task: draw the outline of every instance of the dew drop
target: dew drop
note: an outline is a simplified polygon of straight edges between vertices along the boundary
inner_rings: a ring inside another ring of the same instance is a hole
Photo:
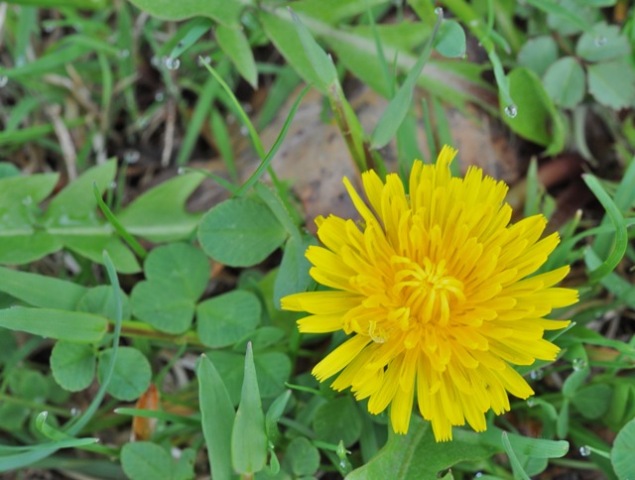
[[[115,190],[117,187],[117,183],[114,181],[113,181],[109,183],[108,188],[111,190]]]
[[[165,98],[165,94],[163,91],[159,91],[155,94],[154,98],[156,102],[162,102]]]
[[[32,204],[33,202],[33,200],[31,196],[26,196],[22,201],[23,205],[28,206]]]
[[[479,22],[479,20],[477,19],[473,19],[468,22],[468,23],[471,27],[475,27],[478,26]]]
[[[516,106],[517,105],[512,104],[508,105],[504,108],[504,110],[505,114],[509,117],[511,118],[515,118],[518,114],[518,110]]]
[[[474,478],[481,478],[483,475],[483,473],[481,472],[476,472],[474,476]]]
[[[247,136],[249,132],[248,128],[245,126],[241,126],[240,129],[240,134],[243,136]]]
[[[8,83],[8,79],[9,80],[7,76],[0,76],[0,88],[1,88],[5,87]]]
[[[345,469],[347,466],[345,460],[342,459],[341,461],[340,459],[339,466],[341,469]]]
[[[607,44],[608,40],[606,37],[602,36],[599,36],[594,39],[594,45],[599,48],[600,47],[602,47]]]
[[[436,7],[434,11],[434,13],[438,16],[443,16],[443,8],[439,7]]]
[[[591,454],[591,449],[589,446],[585,445],[579,448],[579,452],[581,456],[586,457],[590,456]]]
[[[179,167],[177,171],[178,176],[179,175],[182,175],[186,173],[186,169],[183,167]]]
[[[574,371],[578,371],[582,370],[587,367],[587,363],[585,359],[581,358],[577,358],[573,360],[572,365]]]
[[[154,55],[151,58],[150,62],[152,66],[157,67],[159,67],[161,63],[160,59],[158,56]]]
[[[118,57],[122,59],[127,58],[130,56],[130,51],[127,49],[123,49],[118,52]]]
[[[169,70],[173,70],[171,71],[177,70],[180,66],[180,60],[177,58],[172,57],[168,56],[169,57],[165,57],[164,62],[165,67]]]
[[[532,397],[526,400],[526,403],[528,407],[533,408],[536,404],[536,400]]]
[[[197,60],[198,65],[202,67],[203,66],[211,63],[211,57],[209,56],[199,56]]]
[[[529,375],[532,380],[539,380],[543,378],[544,374],[542,370],[538,369],[539,370],[532,370]]]
[[[72,407],[70,410],[70,415],[74,417],[77,416],[81,413],[81,411],[80,409],[76,407]]]
[[[123,158],[124,162],[128,164],[133,164],[137,163],[140,159],[140,152],[136,150],[132,149],[131,149],[124,151]]]
[[[55,25],[51,23],[45,23],[43,27],[45,33],[52,33],[55,29]]]

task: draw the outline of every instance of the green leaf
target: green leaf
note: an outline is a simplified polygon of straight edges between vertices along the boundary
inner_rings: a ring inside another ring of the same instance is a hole
[[[259,353],[255,357],[255,362],[261,398],[270,398],[279,395],[285,388],[285,382],[288,381],[292,366],[290,360],[285,354],[278,352]],[[219,351],[213,351],[208,354],[224,380],[224,381],[233,404],[237,405],[240,399],[244,365],[244,359],[242,355],[231,352]]]
[[[122,273],[135,273],[140,272],[141,268],[136,258],[130,250],[120,239],[113,236],[109,226],[103,226],[95,227],[103,231],[98,235],[92,235],[89,228],[82,232],[82,226],[77,229],[81,232],[77,235],[66,235],[62,234],[57,237],[63,244],[68,249],[96,263],[103,264],[102,257],[103,251],[107,251],[110,255],[113,262],[117,270]]]
[[[501,113],[502,117],[512,130],[521,136],[534,142],[547,147],[547,153],[556,153],[564,147],[564,132],[562,122],[551,100],[545,91],[540,80],[535,73],[525,68],[516,68],[509,73],[510,94],[517,108],[516,116],[510,116],[504,112],[506,104],[501,100]]]
[[[36,335],[62,340],[77,342],[93,343],[101,340],[107,331],[108,323],[104,317],[91,314],[44,308],[13,307],[8,309],[0,310],[0,326],[13,330],[22,331]]]
[[[466,51],[466,37],[465,32],[460,24],[453,20],[444,20],[440,26],[439,30],[434,42],[434,47],[437,52],[446,57],[451,58],[455,58],[464,56]]]
[[[371,147],[376,149],[384,147],[394,136],[406,117],[407,114],[411,107],[414,88],[425,64],[429,58],[431,52],[432,42],[436,35],[440,20],[437,20],[434,30],[424,49],[414,65],[409,71],[403,83],[394,96],[379,120],[371,136]]]
[[[242,475],[248,475],[260,471],[265,467],[267,455],[267,440],[265,432],[265,422],[251,344],[248,344],[245,360],[243,384],[240,401],[233,425],[231,442],[232,464],[235,470]]]
[[[204,292],[210,279],[210,267],[208,259],[201,250],[189,244],[181,243],[174,243],[156,248],[149,254],[145,262],[144,267],[146,277],[149,281],[169,285],[180,295],[196,301]]]
[[[310,245],[316,245],[317,241],[314,236],[304,235],[300,241],[295,237],[290,237],[285,246],[281,264],[277,274],[274,289],[274,305],[279,308],[281,298],[290,294],[305,291],[311,282],[311,278],[309,274],[310,264],[305,256],[305,252]]]
[[[619,432],[615,439],[613,448],[611,451],[611,462],[617,475],[620,480],[629,480],[635,477],[635,462],[633,462],[633,445],[635,445],[635,419],[631,419]]]
[[[131,293],[131,301],[132,311],[134,316],[161,331],[173,334],[181,334],[189,328],[192,322],[195,310],[196,300],[175,293],[175,285],[148,281],[143,281],[136,284]]]
[[[221,23],[232,25],[237,24],[239,15],[243,8],[243,2],[236,0],[228,0],[221,2],[201,0],[182,0],[176,3],[171,0],[130,0],[132,4],[158,18],[176,21],[199,16],[203,16],[211,18]]]
[[[119,220],[129,233],[140,236],[154,242],[166,242],[184,239],[191,236],[200,218],[199,214],[192,214],[185,211],[185,202],[192,193],[200,184],[205,177],[199,173],[188,173],[169,180],[153,188],[139,197],[118,215]]]
[[[320,455],[318,450],[309,440],[304,437],[295,437],[289,444],[286,449],[284,460],[285,464],[288,464],[290,469],[294,475],[301,476],[311,476],[315,474],[320,465]]]
[[[174,466],[171,456],[163,447],[151,442],[140,441],[136,442],[126,443],[121,450],[121,461],[122,467],[127,476],[132,480],[145,480],[153,478],[156,479],[169,479],[173,478],[171,474]]]
[[[318,407],[313,418],[313,427],[316,434],[320,439],[336,445],[341,441],[348,447],[358,441],[362,430],[362,419],[355,400],[348,396],[331,399]]]
[[[20,176],[21,174],[20,170],[13,164],[8,162],[0,162],[0,179],[5,178]]]
[[[554,39],[550,36],[541,36],[529,40],[523,45],[518,54],[518,62],[519,66],[525,67],[531,70],[542,78],[548,67],[558,59],[558,47]]]
[[[251,266],[261,262],[282,244],[287,235],[284,228],[269,209],[260,201],[249,198],[238,198],[226,200],[213,208],[202,218],[199,228],[198,237],[203,249],[207,255],[220,262],[229,266],[240,267]]]
[[[460,462],[486,460],[502,449],[485,443],[480,435],[463,430],[454,429],[454,438],[451,442],[443,443],[436,443],[429,423],[414,415],[407,435],[399,435],[391,432],[388,441],[378,454],[365,465],[353,471],[347,476],[345,480],[358,480],[388,478],[396,480],[416,480],[437,478],[438,473],[455,465]]]
[[[61,341],[57,341],[52,351],[50,361],[52,372],[56,382],[64,389],[70,391],[79,391],[85,389],[91,384],[95,374],[96,357],[93,347],[88,345]]]
[[[265,429],[268,440],[275,445],[280,437],[280,432],[277,425],[284,412],[284,411],[291,396],[291,390],[287,390],[283,393],[272,402],[266,413],[265,420]]]
[[[82,296],[89,292],[86,288],[75,283],[33,273],[24,272],[0,267],[0,290],[26,303],[36,307],[45,307],[63,310],[74,310]]]
[[[587,67],[588,75],[589,91],[599,103],[617,110],[631,106],[635,103],[635,71],[632,65],[625,59],[593,64]]]
[[[103,164],[91,168],[85,172],[78,178],[69,184],[50,201],[44,218],[48,225],[59,227],[72,227],[78,224],[85,224],[87,219],[97,222],[96,210],[97,202],[93,194],[93,184],[97,185],[98,190],[102,194],[114,180],[116,172],[116,160],[112,159]]]
[[[248,40],[245,36],[240,27],[231,27],[220,25],[215,29],[215,36],[218,43],[221,48],[234,64],[241,75],[255,90],[257,88],[258,76],[256,66],[251,47]]]
[[[592,62],[602,61],[627,57],[630,53],[630,46],[627,37],[621,34],[617,25],[607,25],[605,21],[592,26],[592,28],[581,35],[576,46],[576,54],[583,59]]]
[[[233,345],[255,329],[260,322],[261,312],[261,306],[257,297],[252,293],[241,290],[236,290],[214,297],[199,304],[197,308],[197,325],[199,338],[204,345],[215,348]]]
[[[581,102],[585,93],[585,75],[582,67],[574,57],[563,57],[550,66],[543,77],[543,83],[546,91],[555,104],[567,108],[573,108]]]
[[[609,385],[603,384],[592,384],[581,388],[578,393],[571,398],[571,402],[579,413],[586,419],[593,420],[600,418],[607,412],[610,406],[613,390]]]
[[[124,292],[120,290],[119,295],[119,299],[116,298],[113,289],[109,286],[105,285],[101,285],[87,290],[85,294],[81,298],[77,304],[76,310],[100,315],[114,321],[119,313],[119,302],[121,302],[121,308],[122,318],[127,319],[131,316],[128,298]]]
[[[222,378],[208,357],[202,354],[197,367],[197,376],[199,384],[199,404],[201,412],[201,422],[206,443],[212,477],[216,480],[231,480],[233,476],[231,449],[232,428],[235,416],[235,411]]]
[[[263,10],[257,10],[257,16],[265,33],[285,59],[304,80],[309,84],[318,86],[323,83],[321,76],[316,72],[310,60],[306,54],[303,48],[299,48],[302,44],[299,34],[293,23],[286,18],[284,19],[274,14],[266,12]]]
[[[114,366],[112,377],[107,389],[108,393],[119,400],[130,401],[137,399],[143,393],[147,390],[150,384],[152,372],[150,365],[146,357],[137,349],[130,347],[119,347]],[[99,357],[98,372],[98,378],[101,384],[106,377],[108,367],[111,361],[114,349],[110,348],[101,352]]]

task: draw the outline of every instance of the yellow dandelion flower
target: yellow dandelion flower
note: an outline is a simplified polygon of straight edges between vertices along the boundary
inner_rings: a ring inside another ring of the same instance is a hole
[[[332,215],[317,219],[319,239],[324,246],[311,246],[305,254],[313,266],[310,273],[317,282],[333,290],[293,294],[282,299],[283,309],[310,313],[298,321],[300,332],[314,333],[342,331],[351,336],[314,367],[313,374],[321,382],[339,373],[331,387],[339,391],[350,388],[358,400],[368,399],[368,411],[377,415],[390,406],[390,420],[395,433],[407,433],[415,397],[422,417],[430,421],[437,441],[451,440],[453,427],[468,424],[476,431],[486,430],[485,413],[491,409],[498,415],[510,410],[508,393],[525,400],[535,392],[511,365],[530,365],[536,360],[555,360],[559,348],[543,338],[544,331],[564,328],[570,322],[544,319],[555,308],[573,305],[578,299],[576,290],[553,287],[569,273],[569,266],[531,276],[544,263],[560,241],[557,232],[540,239],[547,221],[539,214],[510,225],[512,209],[504,200],[508,189],[505,183],[484,175],[480,168],[470,168],[464,179],[451,176],[449,166],[457,151],[445,146],[434,166],[415,161],[409,180],[409,194],[397,174],[388,175],[385,184],[373,170],[361,176],[368,203],[364,202],[347,179],[343,181],[362,220],[361,224]]]

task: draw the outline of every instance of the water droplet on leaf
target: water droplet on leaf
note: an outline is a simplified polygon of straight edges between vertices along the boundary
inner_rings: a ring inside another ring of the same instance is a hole
[[[123,49],[118,52],[118,57],[122,59],[130,56],[130,51],[127,49]]]
[[[130,149],[131,150],[126,150],[123,155],[123,160],[128,164],[133,164],[139,161],[140,157],[140,153],[136,150]]]
[[[533,398],[528,398],[526,402],[527,406],[531,408],[535,406],[536,404],[536,400],[532,397]]]
[[[434,11],[437,16],[443,16],[443,8],[439,7],[436,7]]]
[[[602,47],[607,44],[608,40],[606,37],[602,36],[599,36],[594,39],[594,45],[597,47]]]
[[[8,79],[9,80],[7,76],[0,76],[0,88],[1,88],[5,87],[8,83]]]
[[[578,371],[582,370],[587,367],[587,363],[585,359],[581,358],[577,358],[573,360],[572,364],[574,371]]]
[[[584,457],[587,457],[591,455],[591,449],[590,447],[585,445],[580,447],[579,450],[580,455]]]
[[[180,60],[177,58],[171,57],[169,56],[164,59],[164,63],[165,67],[169,70],[177,70],[180,66]]]
[[[509,117],[511,118],[515,118],[518,114],[518,110],[516,106],[517,105],[512,104],[508,105],[504,108],[504,110],[505,114]]]
[[[532,370],[529,375],[532,380],[539,380],[543,378],[544,374],[542,370],[538,369],[539,370]]]

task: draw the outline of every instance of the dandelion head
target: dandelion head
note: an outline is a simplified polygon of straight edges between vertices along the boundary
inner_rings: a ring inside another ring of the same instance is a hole
[[[553,309],[573,305],[578,299],[576,290],[555,287],[568,274],[569,266],[535,275],[559,242],[557,232],[541,238],[547,222],[541,214],[510,224],[512,208],[504,201],[508,188],[504,183],[484,175],[480,168],[470,168],[464,178],[452,177],[449,166],[457,151],[445,146],[434,165],[413,164],[407,189],[397,175],[389,174],[384,182],[373,170],[362,174],[365,202],[346,178],[344,183],[362,220],[358,222],[333,216],[317,219],[320,246],[310,246],[306,254],[312,266],[310,275],[328,290],[292,294],[282,299],[283,309],[309,313],[297,322],[301,332],[314,333],[344,331],[349,337],[315,366],[313,373],[320,382],[335,376],[331,387],[339,391],[350,388],[358,400],[368,399],[368,411],[377,415],[388,408],[393,431],[406,434],[415,402],[422,417],[431,422],[436,441],[451,440],[453,427],[468,424],[476,431],[486,430],[485,414],[490,410],[499,415],[510,409],[508,393],[525,400],[534,392],[513,365],[531,365],[536,360],[555,360],[559,348],[543,338],[544,331],[564,328],[569,321],[545,319]]]

